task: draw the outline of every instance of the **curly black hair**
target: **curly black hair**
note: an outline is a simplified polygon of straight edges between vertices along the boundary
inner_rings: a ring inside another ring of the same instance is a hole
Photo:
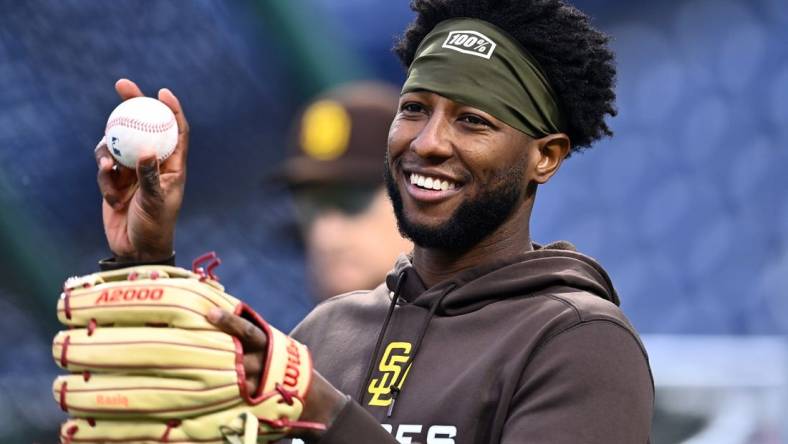
[[[410,66],[418,46],[424,37],[440,22],[450,18],[459,17],[477,18],[493,24],[504,30],[528,50],[541,66],[557,96],[568,125],[566,132],[572,142],[572,151],[579,151],[604,136],[611,136],[612,132],[605,121],[605,115],[616,116],[614,86],[616,73],[613,54],[608,47],[609,37],[591,26],[589,17],[561,0],[412,0],[410,7],[418,14],[395,44],[394,50],[405,67]]]

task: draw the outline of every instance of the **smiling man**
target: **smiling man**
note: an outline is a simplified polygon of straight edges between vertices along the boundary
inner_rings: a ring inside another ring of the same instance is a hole
[[[417,16],[395,49],[409,72],[389,134],[385,178],[400,230],[416,244],[411,255],[401,257],[383,285],[370,292],[350,293],[318,306],[292,334],[312,349],[316,367],[339,391],[355,394],[354,406],[360,405],[401,443],[648,443],[654,391],[647,358],[638,336],[617,306],[620,301],[603,267],[564,241],[542,246],[531,241],[529,223],[537,189],[554,175],[569,154],[610,133],[603,117],[613,114],[613,56],[606,47],[607,37],[590,27],[587,16],[559,1],[414,1]],[[366,423],[359,411],[356,419],[344,414],[332,426],[329,442],[340,442]],[[377,442],[369,436],[352,442]]]
[[[614,67],[606,36],[591,27],[587,16],[559,0],[415,0],[411,5],[418,15],[395,48],[408,72],[389,134],[384,177],[401,233],[416,244],[411,254],[400,257],[384,282],[374,290],[348,293],[322,303],[293,331],[293,337],[310,347],[315,369],[300,422],[326,424],[326,430],[292,431],[291,436],[322,443],[430,443],[638,444],[648,442],[653,401],[653,385],[645,349],[619,307],[619,299],[605,270],[593,259],[578,252],[566,241],[541,246],[531,240],[529,224],[538,186],[549,181],[570,153],[587,147],[610,132],[604,118],[614,114]],[[172,233],[183,190],[187,133],[184,129],[174,159],[162,164],[160,177],[153,156],[144,156],[137,168],[138,189],[128,172],[114,172],[105,147],[98,148],[99,180],[105,200],[105,227],[115,259],[103,264],[105,268],[143,262],[172,261]],[[211,312],[209,321],[239,338],[251,350],[264,350],[268,339],[245,320],[225,312]],[[246,377],[255,382],[264,364],[250,352],[244,361]],[[166,90],[159,96],[176,111],[181,129],[188,127],[176,99]],[[116,87],[123,99],[142,94],[130,81],[120,81]]]

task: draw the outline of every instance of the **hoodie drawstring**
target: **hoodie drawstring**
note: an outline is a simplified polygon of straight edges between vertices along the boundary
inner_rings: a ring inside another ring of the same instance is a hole
[[[407,279],[407,275],[403,269],[399,275],[392,297],[392,299],[386,317],[379,333],[374,351],[370,359],[366,375],[362,380],[357,397],[358,403],[363,406],[363,402],[366,386],[371,376],[374,369],[374,365],[391,318],[396,305],[403,282]]]
[[[431,307],[428,315],[423,324],[416,342],[415,346],[402,367],[403,371],[401,371],[397,380],[393,380],[389,386],[391,396],[391,400],[387,412],[387,417],[391,417],[393,413],[396,401],[402,390],[399,386],[398,382],[403,379],[408,372],[408,370],[415,360],[417,354],[428,329],[429,325],[437,310],[446,296],[456,287],[451,283]]]

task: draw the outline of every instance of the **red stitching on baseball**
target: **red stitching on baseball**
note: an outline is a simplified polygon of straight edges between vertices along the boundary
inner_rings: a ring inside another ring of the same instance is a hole
[[[166,132],[176,124],[174,117],[167,121],[162,123],[153,123],[127,117],[116,117],[109,121],[106,127],[105,132],[116,126],[121,126],[141,131],[152,133],[157,133]]]

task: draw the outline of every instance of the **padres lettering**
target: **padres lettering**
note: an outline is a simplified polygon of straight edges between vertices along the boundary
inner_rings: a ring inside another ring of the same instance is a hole
[[[104,290],[96,300],[94,305],[107,304],[121,302],[151,300],[160,300],[163,296],[164,288],[118,288],[111,290]]]
[[[404,382],[410,369],[409,365],[400,379],[400,375],[403,371],[402,366],[407,360],[411,350],[411,344],[407,342],[392,342],[385,349],[378,368],[381,373],[380,377],[371,380],[368,387],[368,391],[372,396],[368,404],[372,406],[388,406],[391,402],[390,390],[391,391],[392,384],[401,389]]]
[[[395,426],[388,424],[381,424],[383,428],[394,436],[398,443],[403,444],[413,444],[417,443],[432,444],[455,444],[455,439],[457,435],[457,427],[452,425],[435,425],[429,426],[418,424],[402,424]],[[304,444],[303,440],[293,439],[292,444]]]
[[[426,431],[426,444],[455,444],[455,438],[457,434],[457,430],[456,426],[448,425],[434,425],[429,427],[419,424],[401,424],[397,426],[395,431],[393,426],[389,424],[382,424],[383,428],[393,435],[400,444],[412,444],[424,442],[425,437],[422,431]]]

